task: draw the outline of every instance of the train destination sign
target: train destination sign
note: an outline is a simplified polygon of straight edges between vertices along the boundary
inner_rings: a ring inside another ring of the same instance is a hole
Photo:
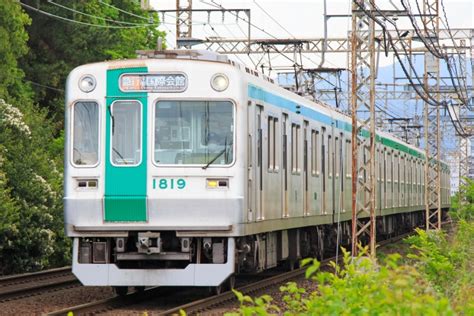
[[[187,77],[182,73],[160,73],[158,74],[125,74],[120,77],[119,81],[120,89],[125,92],[139,91],[158,92],[182,92],[186,90],[187,86]]]

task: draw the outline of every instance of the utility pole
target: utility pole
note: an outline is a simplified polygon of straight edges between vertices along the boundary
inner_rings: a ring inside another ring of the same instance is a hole
[[[440,102],[439,88],[440,84],[439,59],[426,50],[424,60],[424,86],[426,91],[435,96],[437,105],[430,105],[426,100],[424,105],[425,145],[425,152],[427,160],[425,166],[425,200],[426,222],[426,230],[439,230],[441,227],[441,170],[440,162],[441,158],[440,145]],[[425,37],[429,37],[435,41],[438,37],[439,33],[439,0],[423,0],[423,7],[424,15],[422,19],[425,31]]]
[[[373,19],[360,9],[356,2],[365,8],[368,2],[371,13],[375,11],[375,0],[353,0],[352,7],[351,62],[351,106],[352,128],[352,256],[356,256],[358,252],[358,245],[365,234],[369,237],[370,256],[375,257],[376,225],[375,210],[376,206],[375,191],[376,186],[375,163],[376,145],[375,128],[376,124],[375,115],[375,73],[376,69],[375,42],[375,23]]]

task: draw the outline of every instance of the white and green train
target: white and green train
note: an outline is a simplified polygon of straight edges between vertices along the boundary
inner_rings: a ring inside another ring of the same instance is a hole
[[[65,166],[65,228],[68,236],[73,238],[73,272],[84,285],[114,286],[122,289],[129,286],[218,286],[237,273],[260,271],[310,255],[322,257],[328,249],[335,249],[338,226],[342,245],[350,243],[351,193],[351,118],[321,103],[314,103],[280,87],[263,75],[229,60],[225,57],[201,50],[152,52],[139,59],[103,62],[76,67],[67,79]],[[377,132],[377,234],[388,236],[424,223],[424,181],[426,157],[422,151],[386,133]],[[449,168],[442,162],[441,200],[443,209],[449,208]]]

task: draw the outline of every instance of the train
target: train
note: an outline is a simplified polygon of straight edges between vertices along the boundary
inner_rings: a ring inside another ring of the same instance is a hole
[[[120,293],[126,293],[130,287],[160,286],[204,286],[219,288],[232,282],[237,274],[256,273],[281,265],[294,266],[300,258],[311,256],[322,258],[331,250],[351,243],[351,150],[351,119],[345,114],[321,102],[315,102],[281,87],[267,76],[219,54],[200,50],[166,50],[162,51],[142,51],[136,59],[99,62],[80,66],[71,71],[66,82],[65,117],[64,208],[65,233],[73,240],[72,271],[85,286],[113,286]],[[386,132],[377,131],[376,156],[376,223],[378,237],[388,236],[425,224],[425,164],[433,157],[426,157],[423,151]],[[443,211],[450,207],[449,181],[450,173],[448,165],[441,160],[441,203]]]

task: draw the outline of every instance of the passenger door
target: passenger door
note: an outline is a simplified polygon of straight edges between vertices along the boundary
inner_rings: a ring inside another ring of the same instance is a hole
[[[146,193],[147,175],[147,93],[125,93],[118,88],[119,76],[125,72],[129,73],[146,72],[146,68],[125,69],[109,70],[107,76],[107,96],[106,131],[105,178],[104,214],[105,222],[134,222],[147,220],[147,197]]]

